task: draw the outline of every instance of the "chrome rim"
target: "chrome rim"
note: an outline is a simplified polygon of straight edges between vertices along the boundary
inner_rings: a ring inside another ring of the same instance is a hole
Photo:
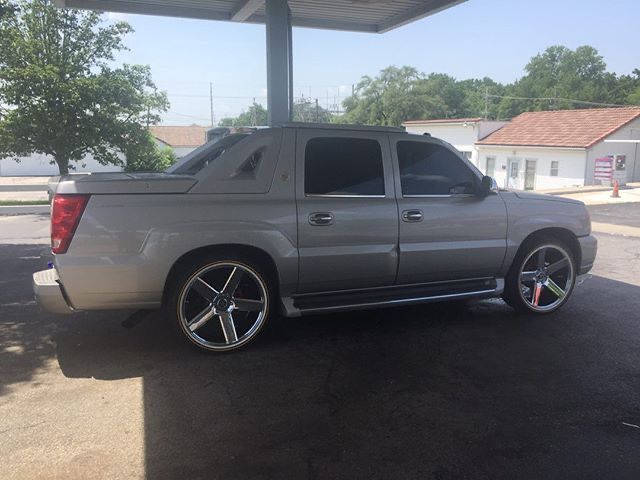
[[[565,301],[573,285],[574,275],[574,268],[569,255],[564,249],[556,245],[543,245],[533,250],[524,262],[519,273],[519,289],[521,297],[531,310],[541,312],[553,310]]]
[[[218,262],[201,268],[191,276],[181,291],[178,302],[178,314],[181,327],[191,340],[200,346],[212,350],[227,350],[235,348],[247,342],[257,334],[264,322],[268,308],[267,288],[260,276],[248,266],[235,262]]]

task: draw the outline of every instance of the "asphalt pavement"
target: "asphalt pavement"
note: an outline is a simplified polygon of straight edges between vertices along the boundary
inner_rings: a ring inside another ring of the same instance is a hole
[[[42,312],[32,299],[29,276],[48,262],[46,216],[0,217],[0,479],[35,478],[263,479],[274,478],[343,479],[497,479],[640,478],[640,238],[597,233],[601,245],[596,265],[561,311],[540,319],[516,314],[499,300],[448,303],[291,319],[275,318],[263,336],[244,351],[214,356],[196,351],[179,338],[158,312],[92,312],[60,317]],[[599,222],[634,221],[640,214],[640,204],[632,204],[621,211],[593,212]]]

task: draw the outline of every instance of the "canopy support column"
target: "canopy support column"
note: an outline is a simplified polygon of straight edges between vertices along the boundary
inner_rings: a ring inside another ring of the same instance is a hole
[[[267,83],[267,93],[268,123],[270,127],[291,121],[293,98],[292,65],[292,40],[291,19],[287,0],[265,0],[266,22]]]

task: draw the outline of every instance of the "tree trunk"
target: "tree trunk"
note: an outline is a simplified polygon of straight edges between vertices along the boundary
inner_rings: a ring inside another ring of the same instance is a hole
[[[60,175],[65,175],[69,173],[69,170],[68,166],[69,164],[69,160],[65,158],[60,158],[56,157],[55,159],[56,163],[58,166]]]

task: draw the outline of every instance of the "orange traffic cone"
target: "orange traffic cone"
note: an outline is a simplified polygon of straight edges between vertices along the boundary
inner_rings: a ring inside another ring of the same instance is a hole
[[[611,197],[614,198],[620,198],[619,189],[619,182],[616,180],[615,180],[613,185],[613,189]]]

